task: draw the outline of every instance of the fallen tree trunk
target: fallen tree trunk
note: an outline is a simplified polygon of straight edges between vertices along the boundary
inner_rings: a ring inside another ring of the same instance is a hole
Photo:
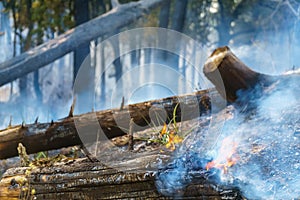
[[[22,143],[26,147],[28,154],[71,146],[82,144],[81,140],[77,133],[78,129],[85,129],[86,134],[91,134],[84,137],[91,141],[83,141],[86,142],[95,142],[91,132],[98,129],[98,121],[104,133],[107,137],[109,139],[126,134],[129,126],[130,118],[134,120],[135,124],[140,125],[139,130],[149,128],[150,118],[151,112],[157,113],[166,112],[167,116],[166,122],[168,123],[173,117],[173,113],[176,106],[179,105],[176,109],[176,122],[193,119],[210,110],[210,100],[209,96],[213,94],[208,89],[191,94],[166,98],[140,103],[130,105],[120,109],[107,110],[84,114],[72,117],[67,117],[61,121],[48,123],[37,123],[26,125],[21,125],[7,128],[7,129],[0,131],[0,160],[18,155],[17,149],[18,143]],[[163,121],[155,123],[161,123],[162,125]],[[151,111],[149,115],[150,108]]]
[[[179,102],[179,98],[183,102],[182,106],[185,107],[185,113],[186,119],[177,118],[176,121],[187,120],[195,118],[195,105],[199,106],[200,112],[207,112],[210,106],[209,91],[205,90],[194,94],[178,97],[173,97],[152,101],[131,105],[121,110],[116,109],[114,110],[101,111],[67,118],[62,121],[52,123],[34,124],[22,126],[11,127],[5,130],[0,131],[0,159],[17,156],[17,149],[18,143],[22,143],[27,149],[28,153],[33,153],[81,144],[81,140],[78,136],[74,120],[80,120],[84,122],[82,128],[89,127],[95,129],[91,121],[95,115],[108,139],[126,134],[129,125],[128,112],[133,119],[135,123],[146,128],[147,123],[149,123],[149,109],[156,105],[162,105],[166,111],[169,118],[172,118],[173,112],[175,107]],[[294,78],[296,76],[279,76],[275,77],[258,73],[250,69],[244,64],[232,53],[228,47],[223,47],[215,50],[205,64],[204,69],[205,74],[215,85],[220,94],[230,102],[234,102],[237,97],[237,91],[244,90],[255,87],[256,84],[269,85],[279,80]],[[116,123],[115,118],[125,126],[121,128]],[[175,115],[181,116],[180,107]],[[196,98],[198,101],[197,105],[194,103]],[[298,73],[295,78],[298,79],[299,75]]]
[[[118,161],[113,165],[118,168],[111,168],[98,162],[92,163],[86,160],[66,161],[61,160],[59,164],[46,167],[42,166],[30,168],[15,168],[7,171],[0,182],[0,197],[3,199],[16,199],[20,197],[43,199],[69,198],[76,199],[124,199],[133,198],[172,199],[174,196],[164,196],[158,192],[159,188],[156,188],[155,175],[161,162],[163,163],[168,162],[170,158],[168,154],[163,154],[160,150],[143,154],[137,154],[133,157],[124,161]],[[211,74],[217,69],[224,82],[226,92],[222,91],[228,101],[233,102],[238,98],[237,93],[240,90],[246,90],[254,88],[256,84],[268,85],[283,80],[295,77],[293,76],[271,77],[266,75],[262,75],[251,70],[243,64],[230,52],[229,48],[218,49],[221,54],[219,58],[216,50],[206,64],[205,74],[213,81],[221,81]],[[237,189],[227,188],[218,185],[218,191],[217,192],[208,180],[194,182],[185,188],[180,192],[180,196],[174,198],[189,199],[243,199]],[[216,86],[219,91],[222,86],[217,82]],[[232,75],[233,79],[228,79]],[[112,151],[110,155],[115,155]],[[296,80],[300,77],[297,75]],[[178,174],[179,178],[182,177]]]
[[[98,37],[110,34],[113,30],[117,30],[134,22],[146,14],[150,10],[157,7],[163,3],[163,0],[153,0],[151,1],[145,0],[137,2],[133,2],[119,6],[111,11],[87,22],[75,28],[70,30],[56,38],[45,43],[7,61],[1,64],[0,65],[0,86],[1,86],[45,66],[50,63],[83,45]]]
[[[91,163],[88,159],[66,160],[62,160],[53,166],[27,167],[13,168],[8,170],[3,176],[0,182],[0,198],[4,200],[25,199],[138,199],[173,199],[173,196],[164,196],[157,191],[155,180],[155,174],[157,171],[158,161],[168,162],[169,156],[155,151],[155,152],[138,155],[131,160],[127,160],[124,162],[119,162],[116,166],[122,167],[123,170],[106,166],[98,162]],[[239,191],[228,188],[224,188],[220,187],[218,192],[208,183],[204,181],[189,186],[184,189],[181,194],[180,199],[197,199],[200,197],[204,199],[222,199],[226,198],[236,199],[240,197]]]

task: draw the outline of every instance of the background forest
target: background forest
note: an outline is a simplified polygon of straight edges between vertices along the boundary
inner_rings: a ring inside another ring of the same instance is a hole
[[[32,123],[37,116],[42,121],[49,121],[58,119],[66,116],[72,101],[72,91],[73,83],[82,62],[87,55],[91,56],[91,65],[97,73],[101,73],[105,64],[100,62],[96,55],[99,55],[104,58],[116,53],[122,47],[117,44],[112,44],[102,49],[97,49],[97,44],[109,37],[122,31],[140,27],[156,27],[169,28],[188,35],[203,46],[203,52],[206,56],[217,46],[229,45],[234,52],[248,65],[260,72],[272,74],[279,74],[300,67],[300,62],[297,58],[300,52],[300,20],[300,2],[296,0],[230,0],[226,1],[216,0],[165,0],[159,8],[150,11],[148,15],[132,24],[124,24],[123,28],[116,30],[111,30],[111,34],[98,38],[44,67],[19,79],[0,87],[0,128],[5,128],[12,119],[12,123]],[[0,62],[4,62],[56,37],[77,26],[109,11],[116,6],[120,6],[117,1],[99,0],[5,0],[0,2]],[[108,71],[104,74],[105,78],[100,88],[96,89],[96,100],[102,103],[96,106],[92,105],[84,108],[77,112],[84,112],[112,107],[114,105],[119,105],[122,96],[118,97],[116,104],[110,105],[111,94],[123,72],[135,66],[151,62],[157,53],[150,49],[140,49],[115,60]],[[197,85],[196,90],[207,87],[201,83],[201,77],[194,75],[192,67],[181,58],[171,59],[173,55],[168,55],[163,63],[167,63]],[[134,101],[141,101],[149,99],[169,96],[171,95],[154,90],[143,97]],[[193,47],[180,49],[187,54],[193,54]],[[187,92],[182,88],[178,88],[178,94]],[[121,0],[119,4],[125,4],[131,2],[127,0]],[[143,77],[143,73],[136,75]],[[123,92],[126,93],[126,86]]]

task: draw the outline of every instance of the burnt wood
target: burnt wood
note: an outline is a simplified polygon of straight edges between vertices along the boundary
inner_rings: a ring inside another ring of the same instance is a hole
[[[22,198],[27,199],[33,198],[40,199],[130,199],[138,198],[155,199],[232,199],[244,199],[237,188],[225,187],[221,185],[216,186],[205,178],[205,173],[208,173],[206,169],[198,169],[195,174],[197,179],[176,193],[173,194],[161,193],[160,188],[157,188],[157,181],[159,176],[154,175],[160,172],[159,166],[167,166],[168,171],[177,168],[170,165],[163,165],[171,162],[170,154],[159,149],[154,151],[142,153],[135,153],[135,155],[125,160],[120,156],[114,161],[113,166],[107,166],[99,162],[91,162],[87,159],[76,159],[64,158],[50,164],[45,163],[32,167],[22,167],[9,169],[3,176],[0,182],[0,198],[9,200]],[[266,93],[272,91],[272,87],[281,87],[285,84],[287,80],[293,79],[293,83],[299,81],[299,74],[290,75],[286,75],[275,77],[258,73],[252,70],[245,65],[232,53],[228,47],[223,47],[216,50],[210,57],[204,67],[204,73],[216,86],[217,90],[230,102],[236,101],[238,91],[243,90],[255,89],[257,84],[264,86],[271,86]],[[4,135],[9,138],[5,131],[14,131],[20,135],[35,136],[40,134],[31,130],[35,126],[40,126],[39,130],[45,135],[52,133],[52,139],[48,141],[58,143],[66,140],[79,139],[75,132],[74,118],[82,117],[83,124],[89,125],[92,113],[88,113],[80,116],[69,117],[60,122],[45,124],[38,124],[27,126],[12,127],[1,132],[0,135]],[[123,112],[129,112],[131,117],[135,122],[140,124],[147,123],[145,119],[151,105],[163,105],[165,110],[169,113],[173,113],[175,107],[178,103],[178,97],[171,97],[169,98],[146,102],[127,106],[120,110],[119,109],[96,112],[97,118],[101,124],[101,120],[108,122],[112,120],[113,112],[121,117]],[[210,104],[210,100],[208,96],[209,91],[205,90],[191,95],[185,95],[184,102],[189,102],[197,97],[201,113],[206,111]],[[106,133],[108,138],[124,134],[120,128],[117,132],[112,131],[115,126],[111,126]],[[226,112],[224,110],[214,116],[224,117]],[[190,106],[192,116],[195,103],[186,103]],[[113,156],[115,152],[110,152],[108,156]],[[162,168],[162,173],[166,172],[166,168]],[[176,114],[180,115],[180,108]],[[203,171],[204,176],[201,176],[201,171]],[[178,174],[179,178],[183,176]]]
[[[117,164],[118,168],[106,166],[99,162],[92,163],[87,159],[67,160],[62,160],[51,166],[25,167],[12,168],[6,171],[0,182],[0,199],[6,200],[25,199],[119,199],[172,199],[176,198],[183,199],[212,199],[216,200],[225,199],[241,199],[238,190],[230,188],[223,188],[220,185],[218,191],[206,181],[192,184],[183,189],[180,194],[165,196],[158,192],[156,185],[156,178],[155,176],[157,169],[156,161],[161,158],[165,163],[169,159],[169,155],[160,153],[156,151],[151,153],[137,154],[135,158]]]

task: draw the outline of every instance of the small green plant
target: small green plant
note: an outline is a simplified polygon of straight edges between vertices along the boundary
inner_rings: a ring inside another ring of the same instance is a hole
[[[179,130],[176,119],[176,114],[179,104],[176,104],[175,109],[174,107],[172,118],[167,125],[166,123],[165,123],[159,135],[160,142],[166,146],[166,148],[170,149],[171,150],[175,150],[176,146],[176,144],[180,143],[184,140],[183,139],[179,134]]]

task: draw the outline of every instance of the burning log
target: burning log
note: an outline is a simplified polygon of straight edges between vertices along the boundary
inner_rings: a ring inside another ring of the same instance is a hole
[[[58,164],[11,169],[6,172],[0,182],[0,198],[15,199],[21,196],[26,198],[35,197],[39,199],[70,198],[133,198],[137,197],[142,198],[169,199],[170,197],[192,199],[190,198],[217,199],[243,199],[238,189],[232,186],[223,187],[219,180],[215,180],[219,173],[230,173],[229,166],[241,166],[246,162],[243,158],[239,163],[239,155],[235,152],[238,145],[235,141],[236,137],[223,140],[220,150],[222,154],[221,157],[207,157],[204,152],[199,152],[199,143],[209,143],[207,140],[203,141],[202,133],[206,128],[201,127],[193,133],[189,135],[190,141],[194,141],[193,146],[189,146],[177,157],[165,167],[160,168],[162,163],[169,162],[169,155],[158,150],[144,154],[137,154],[133,157],[124,159],[121,155],[115,162],[116,168],[104,165],[98,162],[91,163],[86,160],[78,160],[60,159]],[[261,88],[273,86],[278,87],[277,83],[296,76],[286,76],[274,77],[257,73],[250,69],[234,56],[227,46],[216,50],[205,64],[204,73],[215,84],[217,89],[229,102],[233,102],[240,98],[239,91],[255,89],[258,84]],[[140,116],[141,111],[149,112],[149,105],[141,102],[141,106],[135,106],[136,110],[131,111],[131,106],[125,107],[121,110],[114,110],[119,114],[126,111],[131,113],[134,121],[138,124],[138,119],[144,118]],[[169,98],[168,102],[171,114],[177,104],[173,102],[174,98]],[[248,131],[241,140],[251,141],[247,137],[252,131],[252,126],[243,131]],[[72,124],[74,118],[79,116],[63,120]],[[276,164],[273,157],[269,157],[271,165]],[[88,124],[89,114],[85,114],[85,120]],[[232,130],[239,129],[232,125]],[[113,156],[115,152],[111,152],[109,156]],[[107,136],[111,137],[108,130]],[[223,148],[227,151],[224,155]],[[284,162],[279,162],[280,167]],[[249,175],[244,177],[248,179]],[[211,136],[210,132],[206,133]],[[226,145],[230,146],[229,150]],[[205,95],[205,92],[200,95]]]
[[[160,146],[156,146],[152,151],[148,151],[141,153],[132,153],[128,156],[118,151],[119,149],[110,149],[107,155],[102,155],[110,158],[110,164],[101,161],[107,159],[103,158],[100,162],[90,162],[89,159],[75,159],[62,156],[58,156],[26,162],[27,167],[18,167],[7,170],[0,181],[0,199],[8,199],[8,200],[21,198],[28,199],[78,199],[131,199],[135,198],[156,199],[171,199],[175,198],[192,199],[198,199],[199,197],[207,199],[242,199],[239,190],[235,188],[219,185],[215,185],[206,178],[210,176],[211,172],[204,168],[193,171],[190,171],[190,176],[196,177],[195,181],[183,188],[179,188],[178,193],[170,194],[166,194],[161,187],[160,188],[157,173],[166,173],[161,167],[169,163],[172,158],[169,151],[167,151]],[[205,118],[198,128],[203,129],[210,124],[206,122],[210,119]],[[21,153],[26,155],[21,157],[27,158],[26,153]],[[168,165],[171,170],[174,166]]]
[[[197,105],[200,107],[200,112],[207,112],[211,103],[209,97],[210,90],[203,90],[193,94],[173,97],[130,105],[121,109],[107,110],[75,116],[70,116],[61,121],[48,123],[36,123],[22,126],[8,127],[7,129],[0,131],[0,159],[17,156],[17,149],[18,143],[22,143],[27,149],[28,153],[33,153],[81,144],[80,138],[78,137],[74,121],[78,119],[84,121],[84,127],[93,127],[91,120],[95,114],[101,127],[108,139],[126,134],[126,131],[122,130],[116,123],[116,117],[120,123],[124,124],[125,128],[129,126],[129,119],[127,119],[128,113],[132,117],[135,123],[146,128],[147,123],[150,121],[149,110],[154,105],[162,105],[166,112],[169,118],[172,118],[174,108],[179,103],[185,107],[186,119],[176,118],[176,121],[187,120],[195,118],[195,97],[198,101]],[[278,77],[261,74],[250,69],[233,54],[228,47],[221,47],[214,51],[207,61],[204,67],[204,73],[215,85],[220,94],[230,102],[234,102],[237,98],[237,92],[241,90],[245,90],[253,88],[257,85],[268,86],[278,80]],[[177,116],[181,116],[180,106],[176,113]],[[184,103],[179,102],[180,98]],[[287,76],[279,76],[282,78]]]
[[[216,181],[222,184],[231,183],[240,189],[245,197],[251,199],[283,199],[287,197],[291,199],[299,198],[300,190],[294,184],[299,182],[298,171],[299,168],[293,167],[299,163],[299,154],[294,152],[299,152],[299,138],[296,136],[299,125],[299,96],[300,92],[299,87],[300,76],[299,71],[295,71],[277,76],[270,76],[253,71],[244,64],[232,53],[228,47],[222,47],[215,50],[206,62],[203,70],[208,79],[214,84],[221,95],[229,102],[233,103],[232,107],[236,108],[234,113],[234,117],[224,126],[218,137],[215,137],[216,142],[212,149],[214,155],[211,161],[204,165],[209,170],[222,170],[221,177],[222,181]],[[285,162],[289,163],[289,168],[281,169],[281,164]]]
[[[76,127],[74,121],[79,120],[81,121],[80,128],[84,128],[91,129],[95,128],[93,117],[96,115],[98,121],[103,131],[109,139],[127,134],[126,127],[129,127],[129,121],[128,116],[130,116],[136,124],[138,124],[140,129],[144,129],[149,128],[150,118],[149,110],[154,108],[156,104],[162,106],[156,112],[160,112],[163,108],[166,112],[168,117],[166,123],[173,117],[174,109],[178,103],[180,105],[176,110],[176,121],[182,121],[197,118],[199,113],[205,113],[209,111],[210,105],[209,90],[205,90],[196,92],[196,93],[150,101],[125,106],[122,110],[118,109],[114,109],[101,111],[74,116],[69,116],[61,121],[48,123],[37,123],[26,125],[21,125],[13,127],[8,127],[7,129],[0,131],[0,160],[18,155],[17,148],[19,143],[21,143],[26,147],[28,154],[44,151],[82,144],[81,140],[77,133]],[[181,109],[184,109],[185,115],[184,113],[185,119],[181,119]],[[195,112],[195,109],[199,109],[199,112]],[[118,124],[124,124],[121,128]],[[117,125],[115,119],[119,120]]]
[[[223,47],[215,50],[204,65],[204,73],[213,83],[220,94],[229,102],[234,103],[233,106],[227,106],[233,108],[233,115],[224,121],[230,120],[225,126],[230,130],[218,129],[219,125],[218,120],[211,124],[208,131],[197,131],[190,134],[183,144],[184,148],[178,154],[174,161],[164,168],[158,174],[158,181],[161,191],[166,194],[176,194],[179,190],[204,178],[208,182],[216,183],[218,186],[223,184],[234,187],[239,187],[245,195],[260,199],[259,197],[273,195],[274,189],[263,194],[249,193],[248,189],[257,186],[250,181],[247,183],[247,176],[244,175],[245,170],[236,171],[242,171],[239,175],[231,171],[229,168],[241,167],[245,162],[244,157],[240,163],[240,155],[243,151],[243,156],[251,154],[251,148],[242,150],[239,142],[247,141],[247,145],[251,146],[252,137],[265,137],[261,135],[254,134],[261,131],[254,131],[255,124],[261,123],[262,127],[270,127],[264,124],[264,120],[270,120],[270,116],[275,114],[279,117],[284,111],[271,109],[270,114],[265,118],[261,118],[252,115],[256,112],[244,112],[246,107],[240,107],[243,105],[253,104],[258,111],[261,107],[259,103],[262,99],[273,100],[272,92],[279,94],[286,94],[281,92],[287,90],[287,86],[291,86],[293,91],[285,93],[291,95],[290,101],[296,105],[299,93],[299,74],[276,76],[272,76],[261,74],[250,69],[244,64],[232,53],[228,47]],[[250,118],[257,123],[248,126],[245,125]],[[236,130],[242,128],[246,129],[241,132]],[[251,169],[249,169],[249,175],[256,176],[255,174],[251,174]],[[213,115],[211,119],[216,119],[217,115]],[[219,115],[224,117],[224,113],[220,112]],[[263,188],[271,188],[269,184]],[[266,128],[268,134],[270,134],[270,130]],[[294,123],[296,122],[290,122],[289,126]],[[289,190],[293,187],[288,185]],[[279,186],[283,188],[283,183]],[[278,132],[282,135],[284,132]],[[289,135],[288,138],[294,138]],[[225,108],[223,111],[227,113]],[[221,127],[224,124],[220,123]],[[249,183],[250,187],[246,186]],[[298,162],[298,155],[296,159]]]
[[[116,164],[117,168],[106,166],[98,162],[91,163],[88,159],[79,159],[75,160],[64,158],[58,160],[52,163],[44,163],[39,166],[23,167],[9,169],[3,176],[0,182],[0,198],[8,200],[19,199],[79,199],[133,199],[137,198],[154,199],[173,199],[169,196],[165,196],[157,191],[155,174],[156,174],[159,161],[168,162],[169,155],[160,153],[156,151],[149,153],[137,154],[135,157],[125,161],[118,161]],[[187,186],[182,192],[181,197],[185,199],[192,199],[201,197],[209,199],[224,199],[225,197],[235,199],[239,197],[238,191],[227,188],[219,187],[219,192],[214,189],[213,186],[204,181]]]

